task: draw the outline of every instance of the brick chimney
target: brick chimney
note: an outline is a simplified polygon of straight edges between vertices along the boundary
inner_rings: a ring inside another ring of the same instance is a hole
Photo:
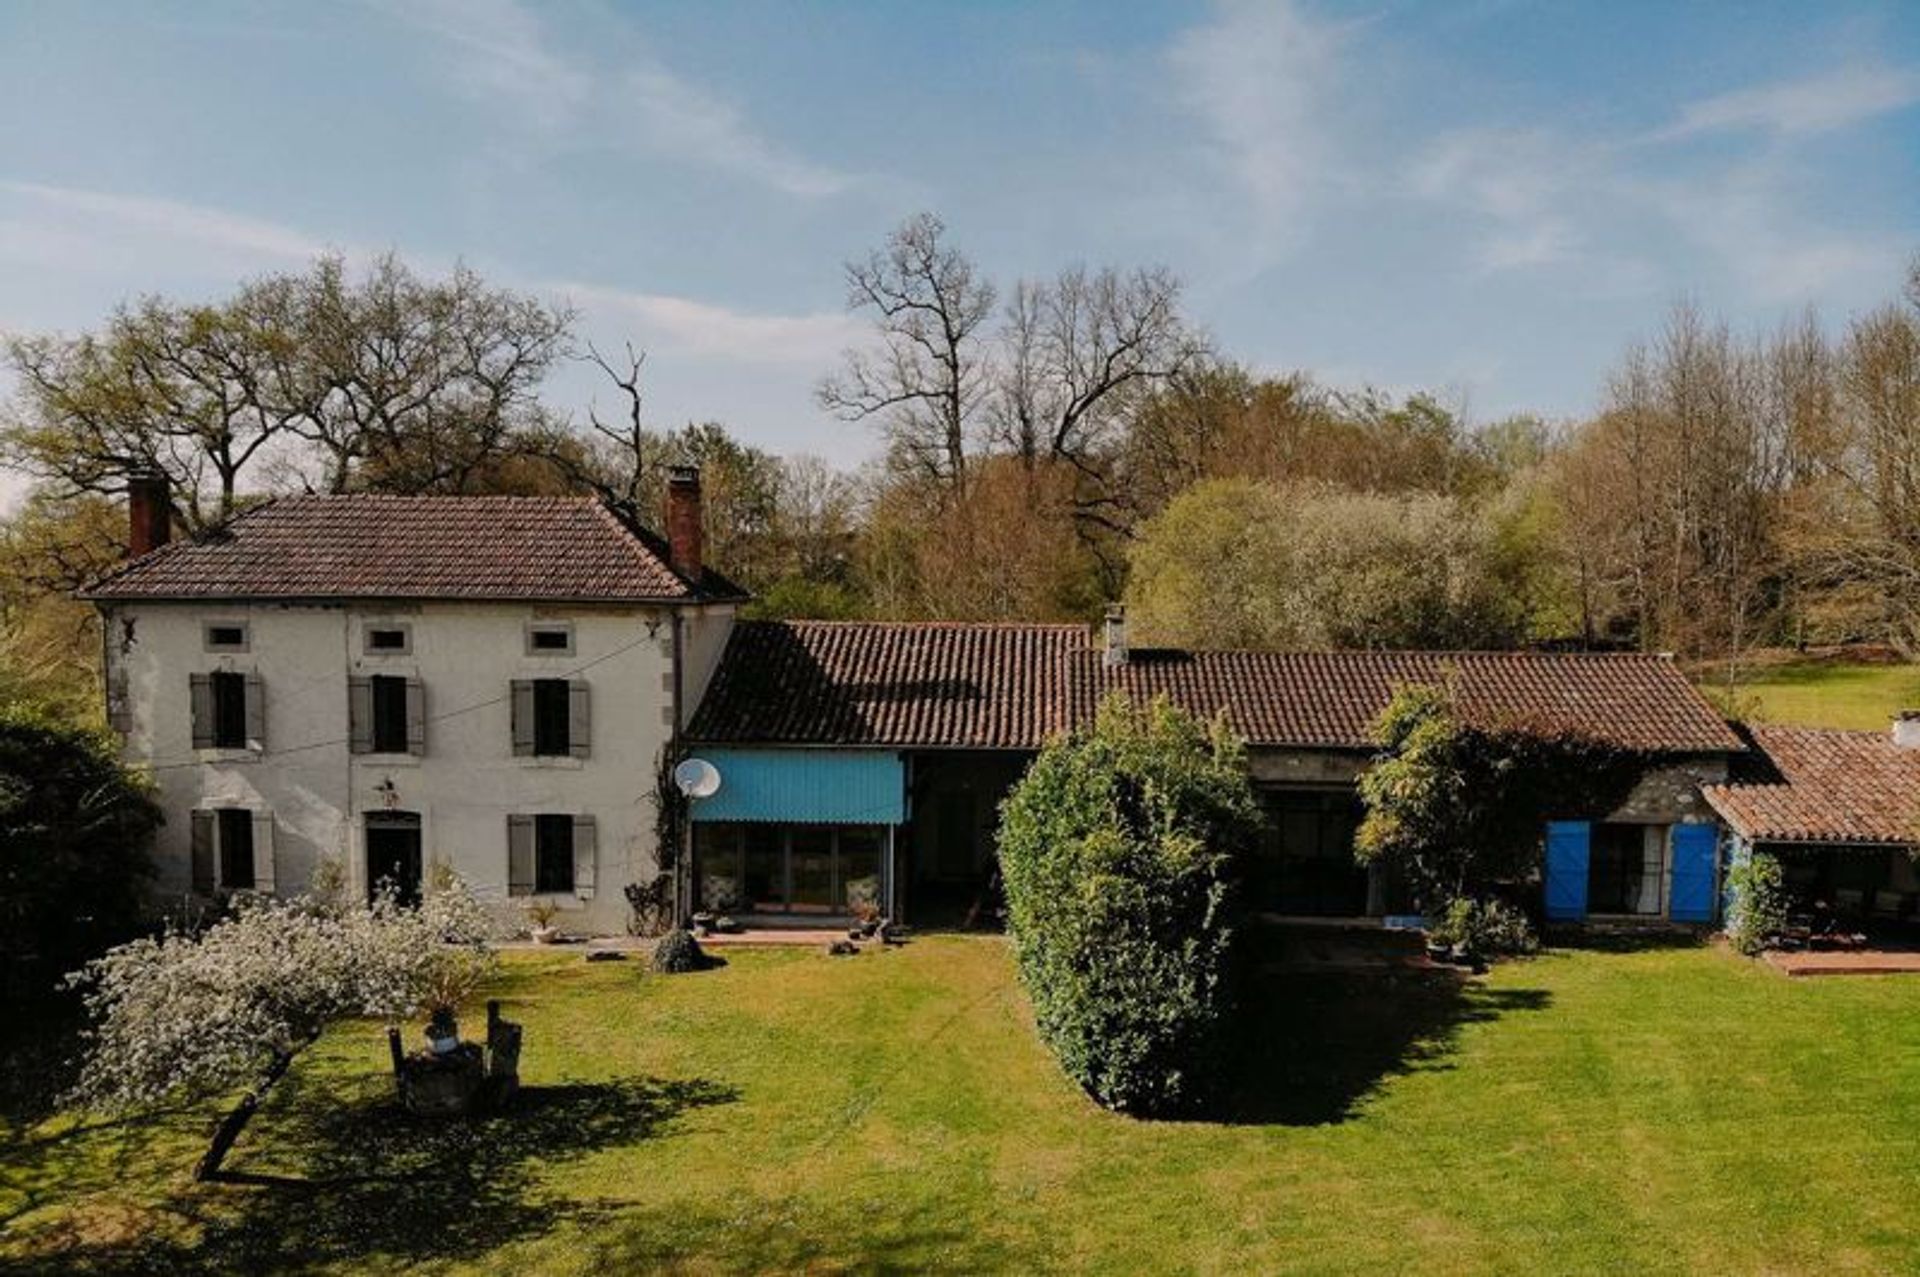
[[[137,558],[169,542],[171,531],[171,518],[169,484],[165,475],[157,472],[138,472],[127,476],[127,489],[129,520],[129,556]]]
[[[1127,664],[1129,654],[1124,604],[1109,604],[1105,612],[1103,661],[1106,666],[1115,667]]]
[[[666,530],[670,553],[670,565],[691,583],[699,584],[703,575],[703,508],[700,472],[698,466],[680,465],[669,467],[666,502]]]
[[[1899,747],[1907,749],[1920,749],[1920,709],[1908,709],[1900,712],[1894,720],[1892,732],[1894,743]]]

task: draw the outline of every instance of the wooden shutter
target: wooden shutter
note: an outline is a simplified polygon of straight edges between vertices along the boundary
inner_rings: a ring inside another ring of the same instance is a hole
[[[426,719],[424,685],[421,679],[409,677],[406,686],[406,716],[408,752],[414,755],[424,755],[426,740]]]
[[[509,815],[507,819],[508,831],[508,883],[510,896],[532,895],[535,882],[535,818],[527,815]]]
[[[203,673],[190,674],[190,695],[192,746],[196,749],[212,748],[214,743],[214,714],[211,675]]]
[[[373,751],[373,686],[370,677],[349,675],[349,749],[352,754],[365,754]]]
[[[515,756],[530,756],[534,753],[535,739],[534,684],[532,680],[511,680],[511,731],[512,751]]]
[[[592,899],[595,890],[597,826],[595,817],[588,815],[576,815],[573,821],[574,892],[581,900]]]
[[[585,680],[570,680],[569,685],[569,753],[575,758],[586,758],[590,751],[591,719],[590,688]]]
[[[216,815],[212,810],[197,810],[190,811],[191,857],[191,885],[194,892],[201,895],[212,895],[216,887]]]
[[[255,811],[252,815],[253,859],[253,886],[255,891],[271,894],[275,891],[274,820],[271,811]]]
[[[266,738],[264,684],[259,675],[250,673],[245,676],[244,684],[245,690],[246,742],[247,748],[264,749]]]
[[[1587,916],[1591,834],[1591,826],[1588,822],[1554,821],[1547,824],[1544,899],[1546,917],[1550,920],[1581,921]]]
[[[1669,916],[1676,921],[1708,922],[1714,919],[1715,891],[1718,863],[1718,826],[1701,823],[1684,823],[1673,826],[1671,834],[1672,865]]]

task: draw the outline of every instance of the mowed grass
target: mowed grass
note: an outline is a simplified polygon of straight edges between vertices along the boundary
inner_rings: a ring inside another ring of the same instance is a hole
[[[1744,675],[1731,705],[1734,713],[1763,723],[1885,731],[1899,710],[1920,708],[1920,666],[1908,664],[1859,664],[1822,661],[1797,661],[1759,667]],[[1715,686],[1708,676],[1702,686],[1718,705],[1727,706],[1723,686]]]
[[[211,1113],[194,1110],[118,1125],[54,1117],[10,1132],[0,1163],[0,1270],[570,1274],[643,1271],[1556,1272],[1888,1272],[1920,1269],[1920,981],[1893,977],[1792,982],[1718,949],[1562,950],[1497,969],[1484,983],[1383,976],[1269,975],[1251,1015],[1258,1032],[1246,1076],[1218,1121],[1151,1124],[1099,1111],[1060,1075],[1036,1040],[1003,940],[933,936],[896,951],[833,959],[813,951],[732,953],[725,968],[672,978],[568,955],[513,955],[497,991],[528,1031],[520,1107],[476,1124],[409,1122],[389,1106],[379,1029],[360,1025],[324,1039],[242,1142],[232,1165],[260,1182],[196,1187],[188,1177]]]

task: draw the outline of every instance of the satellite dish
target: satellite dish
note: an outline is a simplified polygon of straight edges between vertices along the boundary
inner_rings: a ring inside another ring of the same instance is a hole
[[[673,777],[677,786],[684,795],[690,798],[707,798],[719,791],[721,784],[721,774],[713,764],[701,758],[687,758],[675,767]]]

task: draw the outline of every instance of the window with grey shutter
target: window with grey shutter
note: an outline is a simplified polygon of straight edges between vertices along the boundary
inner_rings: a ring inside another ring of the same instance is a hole
[[[253,812],[242,808],[224,807],[214,810],[215,821],[214,826],[218,887],[223,891],[250,890],[254,887],[256,875],[255,829]]]
[[[575,818],[562,814],[543,814],[535,817],[535,892],[542,894],[570,893],[575,889]]]
[[[213,691],[211,675],[203,673],[190,674],[190,696],[192,743],[194,749],[212,749],[215,740]]]
[[[263,680],[256,674],[247,674],[244,679],[245,699],[245,735],[244,748],[264,749],[266,740],[265,717],[265,701]]]
[[[523,896],[533,894],[535,879],[535,817],[524,815],[509,815],[507,819],[508,841],[508,886],[510,896]]]
[[[372,742],[374,753],[397,754],[409,752],[409,732],[408,717],[409,699],[408,680],[398,676],[376,675],[371,678],[373,718]]]
[[[190,814],[191,854],[191,885],[194,892],[200,895],[210,895],[216,890],[215,863],[215,813],[210,810],[192,810]]]
[[[595,817],[587,814],[573,817],[572,849],[573,857],[573,892],[582,900],[590,899],[594,896],[597,859],[597,830]]]
[[[568,701],[569,711],[567,752],[573,757],[584,758],[589,755],[591,728],[591,709],[589,684],[583,680],[570,680],[568,687]]]
[[[405,700],[407,751],[414,755],[424,755],[426,739],[426,717],[423,681],[417,678],[407,678]]]
[[[370,753],[373,749],[373,692],[371,679],[364,676],[349,676],[349,749],[352,754]]]
[[[510,689],[512,753],[517,756],[532,756],[535,746],[535,733],[534,680],[511,680]]]
[[[276,879],[274,849],[274,824],[271,812],[257,811],[252,814],[252,886],[255,891],[271,894],[276,890]]]

